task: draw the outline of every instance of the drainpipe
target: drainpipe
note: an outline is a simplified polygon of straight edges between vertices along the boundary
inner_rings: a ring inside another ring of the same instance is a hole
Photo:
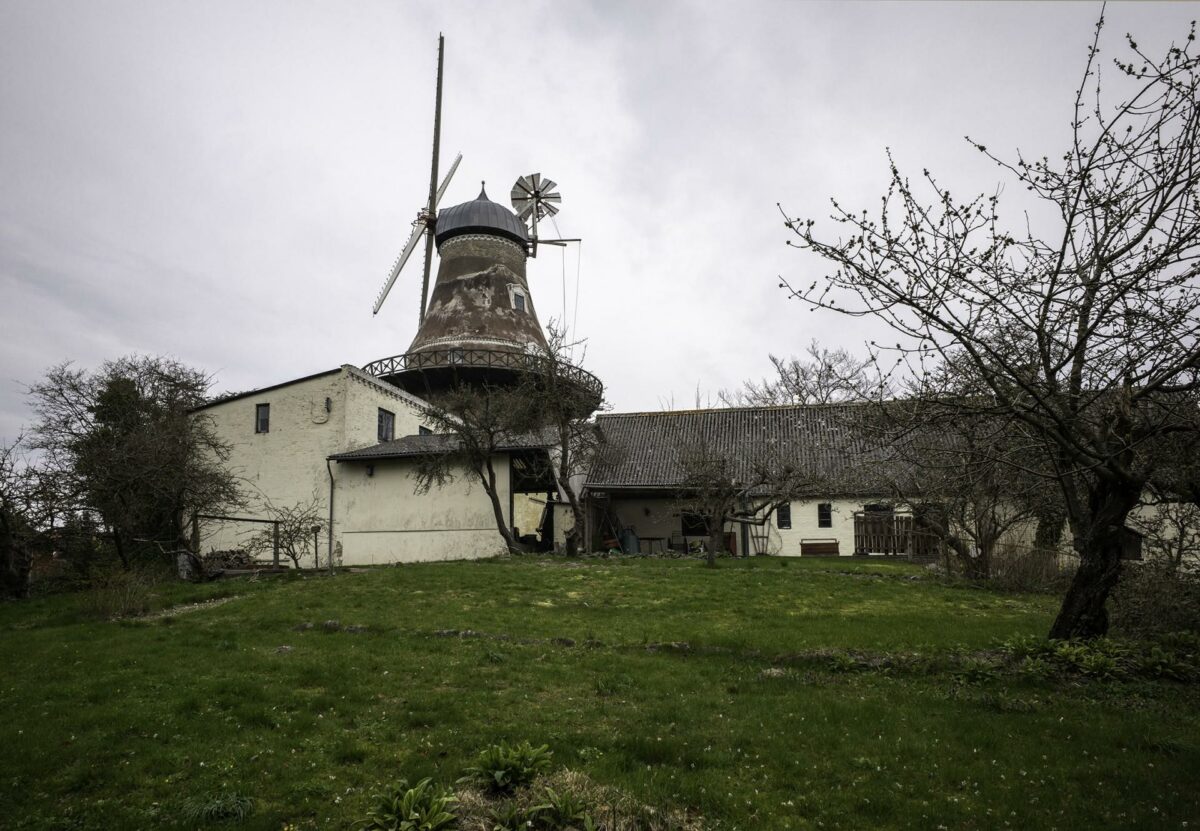
[[[329,512],[327,530],[327,558],[331,575],[335,574],[335,566],[333,558],[334,549],[333,538],[334,506],[334,490],[335,480],[333,474],[330,460],[327,457],[327,471],[329,478]]]

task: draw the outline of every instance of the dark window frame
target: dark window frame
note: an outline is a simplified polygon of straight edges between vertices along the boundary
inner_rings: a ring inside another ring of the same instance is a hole
[[[824,502],[826,503],[818,503],[817,508],[818,528],[832,528],[832,503]]]
[[[395,437],[395,413],[380,407],[377,416],[377,437],[379,442],[393,441]]]
[[[424,425],[419,425],[418,430],[418,435],[430,435],[434,432],[431,429]]]
[[[513,306],[515,310],[521,313],[526,313],[526,298],[523,292],[517,291],[513,295]]]
[[[270,432],[270,403],[260,403],[255,405],[255,434],[264,434]]]
[[[790,530],[792,527],[791,502],[781,503],[775,510],[776,518],[776,527],[781,530]]]

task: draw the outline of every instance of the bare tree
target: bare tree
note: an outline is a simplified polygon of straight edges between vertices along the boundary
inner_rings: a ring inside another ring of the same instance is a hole
[[[573,525],[565,533],[567,555],[575,556],[583,540],[585,521],[583,505],[579,492],[581,483],[603,446],[592,415],[604,407],[603,390],[569,358],[580,344],[566,342],[564,329],[552,320],[547,327],[548,350],[530,361],[530,368],[515,391],[514,428],[525,433],[547,433],[554,440],[554,452],[546,457],[548,471],[570,507]]]
[[[317,537],[324,524],[320,502],[315,495],[309,499],[289,505],[278,506],[267,503],[266,515],[276,523],[254,534],[246,543],[246,548],[257,558],[269,552],[273,554],[277,538],[279,551],[287,556],[297,570],[302,569],[301,560],[312,554],[314,568],[319,566],[317,551]]]
[[[1200,87],[1192,33],[1154,60],[1129,38],[1129,62],[1115,61],[1116,84],[1104,83],[1127,91],[1123,101],[1111,107],[1101,93],[1099,51],[1102,17],[1090,46],[1071,121],[1072,142],[1056,157],[1002,159],[973,142],[1043,208],[1037,233],[1032,219],[1021,233],[1005,229],[999,211],[999,194],[958,201],[926,170],[922,176],[927,198],[891,163],[891,182],[877,218],[834,205],[833,219],[846,231],[838,240],[817,236],[814,220],[786,219],[796,245],[831,262],[834,271],[805,288],[784,283],[793,296],[815,306],[881,320],[900,336],[899,348],[911,373],[924,378],[953,351],[960,351],[986,386],[988,398],[961,402],[963,412],[1017,420],[1041,443],[1061,489],[1080,564],[1049,634],[1059,638],[1097,636],[1108,631],[1105,601],[1119,577],[1125,521],[1154,472],[1155,455],[1145,451],[1169,433],[1196,430],[1195,394],[1200,387],[1200,156]]]
[[[726,523],[762,525],[783,505],[814,491],[821,478],[819,472],[800,468],[794,460],[798,456],[785,446],[748,442],[718,442],[701,432],[679,443],[675,449],[680,475],[676,497],[679,508],[703,515],[708,536],[707,565],[715,566],[716,557],[725,550],[725,527]]]
[[[135,556],[159,554],[163,546],[187,549],[185,518],[193,511],[203,512],[239,505],[242,497],[236,478],[223,466],[230,449],[221,441],[207,416],[192,412],[204,399],[211,380],[206,374],[165,357],[137,356],[106,362],[96,373],[63,363],[48,370],[46,377],[28,390],[38,419],[33,428],[31,446],[41,451],[44,467],[61,488],[62,505],[70,511],[95,511],[103,520],[118,558],[127,569]]]
[[[746,381],[740,390],[719,392],[719,398],[726,406],[765,406],[795,404],[824,404],[871,400],[883,397],[884,387],[870,357],[856,357],[843,348],[831,350],[822,347],[814,339],[806,349],[806,357],[781,358],[774,355],[768,356],[777,374],[774,378]]]
[[[36,488],[33,473],[20,456],[21,437],[14,441],[0,446],[0,599],[9,597],[22,598],[28,596],[31,567],[34,551],[39,535]]]
[[[435,487],[442,487],[464,472],[482,486],[490,501],[497,528],[509,551],[517,552],[520,548],[506,519],[500,496],[500,485],[494,461],[502,452],[528,443],[525,402],[519,390],[509,387],[464,385],[439,395],[437,406],[422,408],[422,421],[443,440],[439,451],[418,457],[416,492],[426,493]]]
[[[1130,527],[1143,535],[1143,551],[1147,559],[1160,563],[1173,573],[1190,566],[1200,565],[1200,508],[1193,503],[1171,500],[1149,504],[1145,512],[1140,512],[1130,519]]]
[[[1004,537],[1039,520],[1048,505],[1061,503],[1046,470],[1036,470],[1041,445],[1028,439],[1021,424],[994,418],[967,417],[956,400],[931,399],[918,395],[864,410],[863,430],[884,449],[888,462],[875,465],[875,475],[884,474],[893,490],[894,502],[910,507],[916,528],[946,546],[969,579],[987,580],[991,575],[994,552]]]

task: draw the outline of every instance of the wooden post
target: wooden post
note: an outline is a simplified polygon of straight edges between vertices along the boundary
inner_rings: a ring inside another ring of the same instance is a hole
[[[312,528],[314,539],[314,570],[319,570],[319,536],[320,526],[314,525]]]
[[[273,528],[273,559],[274,565],[277,569],[280,564],[280,554],[279,525],[279,521],[277,520],[272,522]]]

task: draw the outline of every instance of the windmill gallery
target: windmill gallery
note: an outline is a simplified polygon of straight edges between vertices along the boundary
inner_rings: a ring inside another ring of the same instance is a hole
[[[457,441],[431,423],[431,415],[461,390],[513,390],[551,361],[579,419],[594,414],[604,398],[601,380],[555,353],[542,330],[525,269],[540,245],[564,246],[579,240],[540,237],[538,223],[557,214],[561,198],[554,182],[536,173],[519,177],[510,191],[512,210],[491,200],[484,186],[474,200],[443,208],[439,204],[463,158],[459,153],[438,183],[444,43],[439,39],[432,164],[428,198],[374,305],[377,315],[416,248],[425,243],[418,330],[407,351],[359,367],[348,365],[215,400],[196,410],[195,417],[209,419],[231,450],[228,466],[249,486],[248,517],[193,517],[193,538],[197,552],[237,550],[275,509],[310,506],[317,561],[351,565],[487,557],[515,543],[540,550],[562,547],[582,518],[577,538],[587,548],[619,546],[630,552],[682,548],[718,537],[733,552],[809,555],[922,553],[909,519],[884,505],[886,488],[835,469],[840,486],[823,492],[777,494],[763,489],[739,505],[740,518],[714,532],[706,518],[682,504],[679,448],[702,435],[714,451],[745,454],[746,446],[767,447],[805,469],[830,469],[829,437],[836,436],[848,455],[866,448],[845,446],[846,405],[766,407],[599,415],[588,428],[607,450],[576,474],[556,473],[563,449],[550,429],[503,436],[487,453],[486,474],[463,470],[420,488],[422,465]],[[428,285],[435,247],[439,263],[432,291]]]

